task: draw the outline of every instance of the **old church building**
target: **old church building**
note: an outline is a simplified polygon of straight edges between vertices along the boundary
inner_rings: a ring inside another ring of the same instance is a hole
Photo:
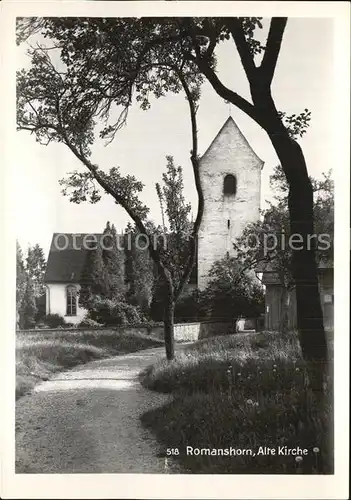
[[[215,261],[227,255],[233,255],[233,243],[248,223],[256,221],[259,217],[261,190],[261,173],[263,162],[254,151],[233,119],[229,117],[224,124],[200,160],[200,177],[204,198],[204,208],[203,219],[199,230],[197,266],[192,275],[192,284],[190,288],[198,287],[204,290],[208,280],[208,274]],[[75,250],[82,247],[82,241],[89,235],[54,234],[49,254],[45,279],[47,292],[46,301],[46,312],[59,314],[71,323],[80,323],[86,312],[79,307],[78,298],[79,284],[87,250]]]
[[[229,117],[224,124],[200,160],[200,178],[204,199],[204,211],[198,237],[198,249],[197,262],[187,288],[188,292],[195,288],[205,289],[209,279],[209,272],[214,263],[226,256],[235,256],[233,244],[248,224],[257,221],[260,216],[261,182],[261,173],[264,163],[256,154],[233,119]],[[56,313],[64,317],[67,323],[79,323],[85,315],[85,310],[79,307],[78,298],[79,284],[87,250],[77,250],[72,243],[72,238],[78,235],[66,235],[68,246],[64,249],[57,248],[56,239],[65,236],[54,234],[49,254],[45,279],[47,291],[46,302],[46,313]],[[279,329],[283,316],[283,311],[289,308],[289,327],[294,328],[296,324],[296,306],[293,292],[289,298],[289,304],[282,304],[282,289],[274,269],[262,266],[255,271],[262,273],[262,282],[266,286],[265,329]],[[328,326],[332,323],[333,310],[333,285],[331,275],[321,271],[321,299]],[[89,235],[79,235],[80,242]]]

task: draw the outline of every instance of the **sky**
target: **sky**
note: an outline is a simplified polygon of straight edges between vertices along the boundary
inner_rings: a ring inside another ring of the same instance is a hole
[[[68,173],[82,167],[65,145],[51,144],[46,147],[36,143],[35,138],[25,131],[17,132],[16,148],[14,152],[16,163],[15,180],[21,202],[16,206],[14,218],[17,229],[18,240],[23,249],[38,243],[47,255],[53,232],[92,233],[102,232],[107,220],[115,224],[117,230],[122,230],[130,219],[126,213],[107,195],[96,205],[70,203],[67,197],[63,197],[58,181]],[[312,113],[312,121],[306,135],[300,140],[305,156],[309,174],[319,178],[332,167],[333,139],[332,123],[333,59],[333,22],[327,18],[290,18],[288,22],[273,82],[272,89],[277,108],[288,113],[298,113],[307,107]],[[197,200],[190,160],[191,139],[189,110],[184,95],[170,95],[153,101],[150,110],[144,112],[134,105],[130,111],[126,127],[119,131],[114,141],[108,147],[100,140],[94,145],[92,161],[104,170],[119,165],[123,174],[131,173],[144,183],[145,187],[140,197],[150,207],[150,219],[160,223],[161,215],[154,183],[160,182],[166,167],[166,155],[173,155],[176,163],[183,167],[186,199],[192,203],[193,212],[196,216]],[[273,195],[269,186],[269,177],[278,160],[274,150],[264,131],[240,110],[224,102],[207,83],[203,86],[198,117],[199,154],[203,154],[227,118],[231,115],[258,156],[263,160],[261,209]],[[250,99],[247,81],[233,42],[227,41],[218,48],[218,75],[225,84],[244,97]],[[17,50],[17,66],[21,68],[29,64],[24,43]]]

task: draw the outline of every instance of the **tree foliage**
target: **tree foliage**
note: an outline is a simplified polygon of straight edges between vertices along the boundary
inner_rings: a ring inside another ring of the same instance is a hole
[[[108,326],[118,326],[128,324],[140,323],[144,321],[144,317],[138,308],[133,305],[129,304],[124,301],[121,301],[117,299],[109,299],[96,295],[92,297],[89,306],[89,318],[101,324]]]
[[[27,275],[26,286],[22,303],[21,307],[21,311],[22,319],[21,323],[25,329],[32,328],[35,326],[35,322],[37,311],[35,296],[35,292],[32,280]]]
[[[45,314],[45,290],[44,279],[46,268],[46,261],[43,250],[38,243],[32,247],[28,247],[26,258],[24,258],[22,250],[18,242],[16,242],[16,300],[17,324],[22,328],[29,328],[34,326],[36,320]]]
[[[24,261],[23,254],[22,250],[17,240],[16,243],[16,308],[18,321],[20,322],[20,317],[22,304],[26,288],[26,283],[27,279]]]
[[[124,245],[126,257],[126,275],[128,290],[126,296],[128,302],[139,307],[145,314],[149,314],[149,311],[152,298],[152,294],[155,272],[155,266],[151,258],[145,243],[145,238],[140,232],[137,227],[128,224],[124,236]],[[153,228],[149,227],[149,233],[157,237],[158,233],[157,228]]]
[[[162,176],[162,184],[156,184],[156,190],[159,200],[161,211],[165,212],[168,224],[164,224],[163,233],[166,243],[161,250],[163,259],[167,262],[167,268],[170,270],[174,284],[178,285],[184,273],[189,257],[189,241],[192,236],[193,225],[189,218],[191,210],[191,204],[186,202],[184,195],[184,191],[183,170],[181,166],[176,166],[173,157],[169,155],[166,158],[167,162],[166,171]]]
[[[102,256],[107,279],[109,283],[108,286],[110,295],[115,298],[124,298],[125,292],[125,255],[120,236],[117,233],[115,226],[107,222],[106,226],[103,233],[103,247]]]
[[[283,172],[280,166],[277,166],[270,178],[271,189],[275,193],[274,201],[269,203],[269,207],[261,213],[261,220],[247,226],[242,234],[234,244],[238,257],[247,269],[257,269],[263,263],[270,263],[273,270],[279,273],[281,281],[288,289],[295,285],[292,266],[292,259],[293,247],[298,246],[299,241],[291,235],[288,206],[288,193],[289,189]],[[334,185],[331,175],[331,171],[323,174],[322,179],[311,178],[314,194],[314,213],[315,217],[314,226],[315,231],[310,240],[310,244],[315,247],[317,262],[332,264],[333,258],[334,212]]]
[[[32,247],[29,246],[26,259],[26,268],[27,274],[31,279],[33,287],[35,297],[37,298],[41,296],[45,293],[45,289],[44,280],[46,269],[46,261],[43,250],[38,243]]]
[[[222,320],[235,320],[241,316],[246,317],[258,317],[264,310],[264,295],[263,288],[253,273],[248,271],[239,259],[232,257],[226,257],[214,263],[209,274],[209,282],[206,288],[201,295],[201,303],[206,304],[207,316],[210,318]]]
[[[111,298],[110,280],[103,260],[103,251],[101,245],[99,243],[93,248],[86,250],[86,259],[83,268],[80,281],[79,304],[81,307],[89,310],[91,306],[91,302],[95,296],[100,296],[106,298]]]

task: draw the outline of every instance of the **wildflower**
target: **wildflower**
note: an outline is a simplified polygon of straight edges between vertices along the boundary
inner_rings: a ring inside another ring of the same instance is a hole
[[[274,374],[276,371],[274,368],[273,370]]]
[[[247,404],[252,405],[253,404],[253,400],[252,399],[248,399],[246,402]]]
[[[296,367],[295,371],[299,372],[300,371],[299,367]]]
[[[300,456],[296,456],[295,460],[296,462],[300,462],[304,459]]]
[[[238,376],[242,376],[241,375],[240,371],[239,373],[237,373]]]
[[[273,368],[277,368],[277,365],[275,364],[274,363]]]
[[[314,453],[319,453],[319,451],[320,451],[318,447],[314,447],[313,450]]]

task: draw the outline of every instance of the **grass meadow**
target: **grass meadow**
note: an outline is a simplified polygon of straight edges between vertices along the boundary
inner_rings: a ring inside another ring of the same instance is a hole
[[[322,411],[317,405],[306,383],[306,368],[300,352],[297,336],[293,334],[263,333],[259,334],[240,334],[203,340],[188,346],[178,354],[173,362],[163,360],[145,370],[139,377],[142,385],[154,391],[172,393],[173,400],[160,408],[144,413],[141,418],[143,425],[152,430],[164,449],[178,448],[179,455],[172,456],[190,473],[218,474],[222,473],[237,474],[255,474],[333,473],[332,438],[332,397],[328,397]],[[234,456],[186,455],[186,446],[197,448],[222,449],[232,447],[238,449],[251,449],[257,452],[260,446],[272,447],[278,450],[278,446],[308,448],[308,455],[296,460],[296,456],[248,455]],[[330,379],[327,387],[333,387]]]
[[[138,351],[144,349],[163,345],[162,341],[140,334],[125,334],[110,330],[59,330],[53,331],[38,330],[38,332],[23,332],[17,333],[16,340],[16,399],[29,392],[39,382],[49,379],[52,374],[94,360]]]

